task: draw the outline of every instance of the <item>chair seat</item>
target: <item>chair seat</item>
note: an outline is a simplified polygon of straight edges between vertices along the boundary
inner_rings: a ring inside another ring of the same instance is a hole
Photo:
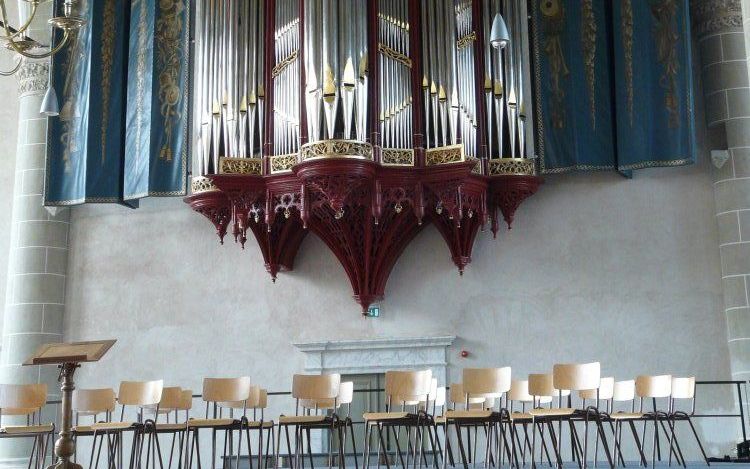
[[[218,418],[216,419],[191,419],[187,421],[188,426],[192,428],[213,427],[221,427],[228,426],[239,423],[239,421],[231,418]]]
[[[325,422],[329,417],[325,415],[310,415],[308,416],[281,416],[279,419],[279,424],[303,424],[318,423]]]
[[[43,424],[41,425],[17,426],[8,426],[0,428],[0,433],[9,434],[27,434],[48,433],[53,431],[54,427],[52,424]]]
[[[617,412],[610,415],[610,418],[614,420],[630,420],[639,419],[643,417],[645,415],[642,413]]]
[[[446,419],[484,419],[488,418],[492,416],[493,412],[492,410],[487,410],[478,409],[474,410],[448,410],[445,414]]]
[[[90,433],[94,431],[94,430],[91,425],[80,425],[76,426],[73,426],[71,430],[75,433]]]
[[[364,413],[363,417],[365,421],[374,421],[391,420],[395,420],[407,418],[410,414],[407,412],[372,412],[368,413]]]
[[[91,429],[95,431],[110,430],[121,430],[129,428],[134,426],[137,424],[134,422],[99,422],[91,425]]]
[[[529,413],[514,412],[509,414],[510,420],[512,421],[531,420],[534,416]]]
[[[555,408],[547,409],[541,408],[543,409],[533,409],[529,411],[529,414],[534,417],[550,417],[567,416],[571,415],[575,413],[576,409],[572,408]]]
[[[252,421],[247,423],[248,428],[261,428],[261,424],[262,424],[262,428],[271,428],[275,425],[273,421]]]
[[[435,423],[438,424],[445,424],[446,420],[446,417],[444,416],[438,416],[434,418]]]
[[[181,431],[186,429],[186,423],[156,423],[156,431]]]

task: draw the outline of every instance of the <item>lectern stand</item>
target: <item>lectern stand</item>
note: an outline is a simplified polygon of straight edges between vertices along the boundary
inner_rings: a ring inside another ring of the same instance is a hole
[[[55,444],[55,454],[58,459],[49,469],[83,469],[80,465],[73,463],[71,459],[75,452],[75,443],[71,435],[72,419],[72,393],[75,388],[73,378],[75,370],[84,362],[95,362],[100,360],[116,341],[112,340],[46,344],[41,346],[32,357],[27,360],[23,365],[46,365],[57,364],[60,372],[58,380],[61,384],[62,400],[61,411],[62,415],[59,436]]]

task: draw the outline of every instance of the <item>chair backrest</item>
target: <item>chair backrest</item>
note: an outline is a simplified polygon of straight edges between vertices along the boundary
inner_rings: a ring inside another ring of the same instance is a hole
[[[462,377],[463,391],[470,397],[499,398],[511,388],[511,367],[503,367],[501,368],[464,368]]]
[[[247,398],[250,392],[251,382],[249,377],[240,377],[238,378],[204,378],[203,383],[202,399],[207,403],[211,402],[215,403],[224,402],[235,402],[237,401],[244,402]]]
[[[432,382],[432,370],[411,371],[387,371],[385,375],[385,393],[387,402],[394,405],[410,402],[420,402],[425,400],[429,394]]]
[[[444,407],[446,403],[446,388],[443,386],[436,388],[435,393],[434,405],[437,407]]]
[[[353,401],[353,382],[349,381],[345,382],[341,382],[339,386],[339,392],[337,398],[320,399],[316,400],[310,399],[301,399],[300,403],[303,408],[315,409],[313,408],[322,409],[333,409],[334,407],[338,407],[349,404]]]
[[[298,374],[293,375],[292,396],[301,401],[319,401],[329,399],[335,399],[338,397],[340,385],[340,374],[334,374],[310,375]]]
[[[614,377],[605,377],[600,379],[600,384],[598,389],[581,390],[578,392],[581,399],[586,399],[593,400],[597,399],[604,400],[608,400],[613,398],[614,388]]]
[[[41,383],[20,385],[12,384],[0,384],[0,413],[7,415],[27,415],[35,412],[45,405],[47,396],[47,385]]]
[[[141,407],[158,405],[160,403],[163,387],[163,380],[155,380],[153,381],[123,381],[120,383],[117,400],[123,406],[132,405]]]
[[[465,405],[466,399],[466,393],[464,392],[462,383],[452,383],[450,386],[449,398],[449,402],[453,404]],[[481,397],[470,397],[469,400],[470,405],[475,404],[481,404],[485,402],[485,398],[480,396]]]
[[[672,377],[671,386],[671,397],[674,399],[693,399],[695,394],[695,377]]]
[[[102,389],[77,389],[73,391],[72,402],[72,411],[78,414],[95,415],[100,413],[113,412],[116,405],[116,398],[114,390],[110,388],[104,388]]]
[[[636,394],[642,398],[665,398],[670,397],[671,393],[672,375],[663,375],[651,376],[641,375],[636,378],[635,382]]]
[[[176,409],[179,410],[188,411],[192,409],[193,401],[192,390],[182,390],[180,402],[180,406]]]
[[[258,404],[257,408],[259,409],[263,409],[267,408],[267,400],[268,394],[266,389],[260,389],[260,392]]]
[[[615,382],[613,388],[613,400],[618,402],[633,401],[635,398],[635,380],[624,380]]]
[[[553,387],[559,390],[565,390],[576,391],[597,389],[600,385],[601,378],[600,371],[600,362],[592,362],[583,364],[556,364],[553,368]]]
[[[181,406],[183,399],[183,395],[181,387],[165,387],[162,389],[161,400],[159,405],[160,411],[171,411],[176,410]]]

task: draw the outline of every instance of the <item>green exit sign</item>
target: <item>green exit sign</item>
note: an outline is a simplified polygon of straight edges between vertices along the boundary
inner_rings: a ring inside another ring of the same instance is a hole
[[[367,312],[366,317],[376,318],[380,316],[380,310],[379,306],[370,306]]]

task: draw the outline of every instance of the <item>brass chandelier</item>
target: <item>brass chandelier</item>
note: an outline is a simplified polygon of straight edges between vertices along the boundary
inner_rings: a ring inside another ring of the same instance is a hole
[[[27,4],[29,9],[27,17],[21,21],[21,25],[17,28],[11,27],[6,6],[6,0],[0,0],[0,17],[2,29],[0,40],[5,43],[5,47],[19,57],[15,66],[9,70],[0,70],[0,75],[5,76],[13,75],[20,69],[24,59],[42,59],[50,57],[64,48],[69,42],[74,31],[78,30],[84,23],[84,19],[73,15],[73,7],[77,0],[63,0],[63,16],[57,16],[50,19],[49,24],[61,30],[63,34],[61,40],[47,51],[39,52],[34,51],[51,47],[40,43],[27,35],[31,25],[36,17],[40,4],[49,2],[51,0],[22,0],[21,5]]]

